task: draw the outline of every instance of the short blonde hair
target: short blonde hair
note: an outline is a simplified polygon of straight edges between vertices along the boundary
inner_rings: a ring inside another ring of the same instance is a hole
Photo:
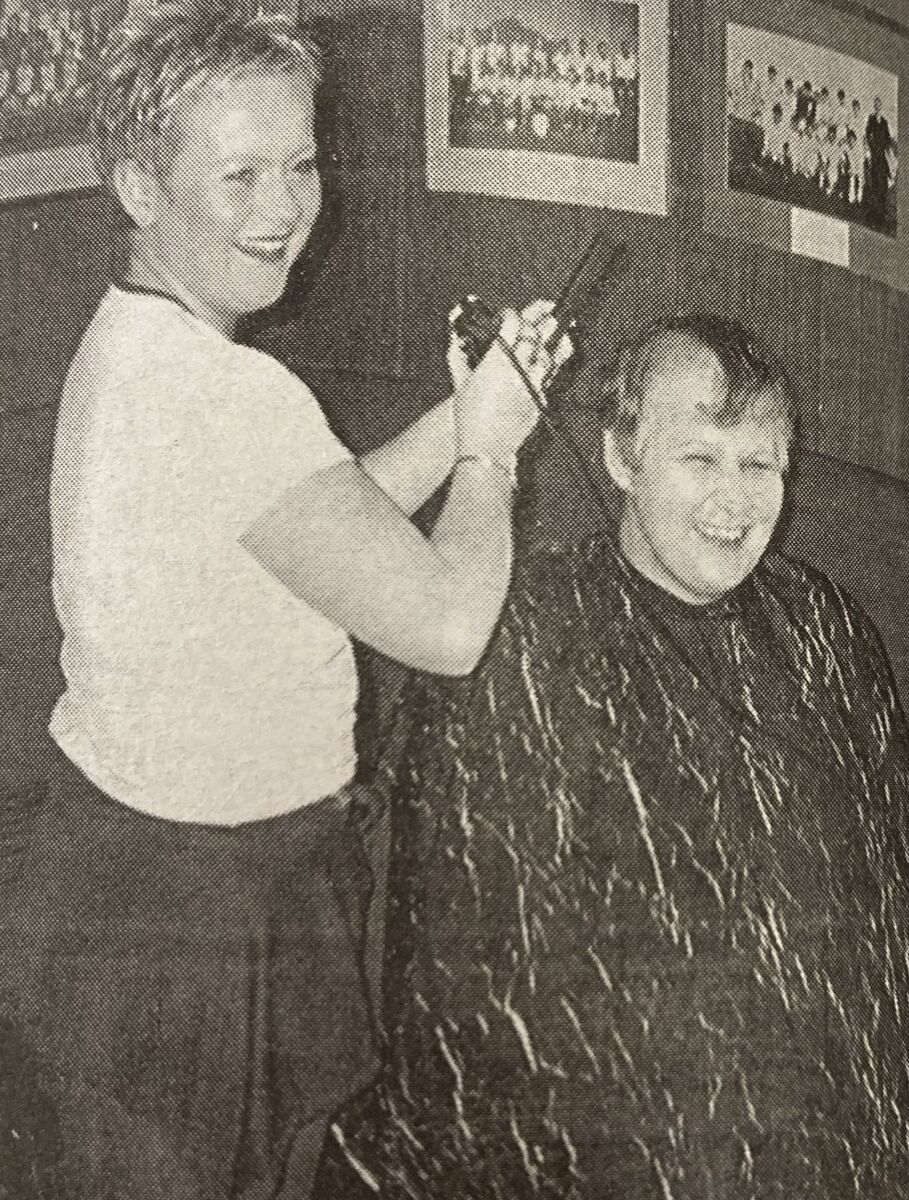
[[[265,15],[246,0],[142,0],[112,33],[102,56],[96,85],[91,137],[96,168],[103,183],[110,191],[116,165],[129,159],[159,173],[163,172],[165,142],[180,104],[212,79],[237,78],[258,74],[299,76],[304,86],[314,93],[321,79],[321,54],[315,44],[284,15]]]

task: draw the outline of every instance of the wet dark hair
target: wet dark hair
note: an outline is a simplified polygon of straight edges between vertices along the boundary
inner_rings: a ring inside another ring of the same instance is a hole
[[[680,342],[708,351],[717,361],[725,383],[724,399],[707,414],[719,428],[733,428],[749,417],[779,426],[787,453],[795,435],[797,420],[796,397],[782,363],[757,334],[740,323],[711,314],[694,313],[656,321],[645,327],[640,334],[621,346],[603,384],[602,410],[606,426],[611,428],[620,454],[627,463],[639,457],[639,436],[646,398],[655,373],[664,369],[666,351]]]

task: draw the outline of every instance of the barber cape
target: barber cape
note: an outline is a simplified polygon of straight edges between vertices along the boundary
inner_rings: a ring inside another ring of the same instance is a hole
[[[909,1195],[909,942],[907,826],[909,739],[879,636],[859,608],[821,575],[798,563],[770,555],[744,584],[715,604],[688,606],[635,573],[613,547],[602,541],[567,551],[536,553],[517,568],[508,605],[484,662],[471,680],[420,679],[410,699],[414,723],[398,785],[387,999],[389,1064],[376,1112],[347,1122],[348,1153],[379,1182],[381,1195],[429,1200],[521,1200],[525,1197],[595,1200],[888,1200]]]

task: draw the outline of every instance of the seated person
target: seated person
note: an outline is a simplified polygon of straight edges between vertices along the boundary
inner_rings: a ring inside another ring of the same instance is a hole
[[[606,465],[622,496],[618,529],[581,546],[524,552],[500,626],[475,676],[453,682],[424,676],[413,685],[413,728],[400,770],[387,986],[388,1057],[385,1081],[368,1112],[351,1113],[338,1131],[350,1162],[387,1197],[585,1200],[887,1200],[909,1194],[909,854],[909,735],[880,637],[856,603],[814,569],[768,549],[781,513],[794,424],[794,402],[783,370],[747,330],[715,317],[689,317],[652,327],[622,352],[607,394]]]

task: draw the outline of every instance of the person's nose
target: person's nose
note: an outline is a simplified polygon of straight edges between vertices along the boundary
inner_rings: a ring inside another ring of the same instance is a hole
[[[746,473],[738,463],[733,461],[721,461],[717,466],[710,499],[715,511],[727,517],[740,517],[753,511],[754,503]]]
[[[267,182],[263,202],[272,218],[277,218],[291,225],[296,223],[304,215],[314,216],[319,207],[321,191],[317,175],[313,172],[311,176],[301,176],[292,170],[276,170],[270,174]]]

